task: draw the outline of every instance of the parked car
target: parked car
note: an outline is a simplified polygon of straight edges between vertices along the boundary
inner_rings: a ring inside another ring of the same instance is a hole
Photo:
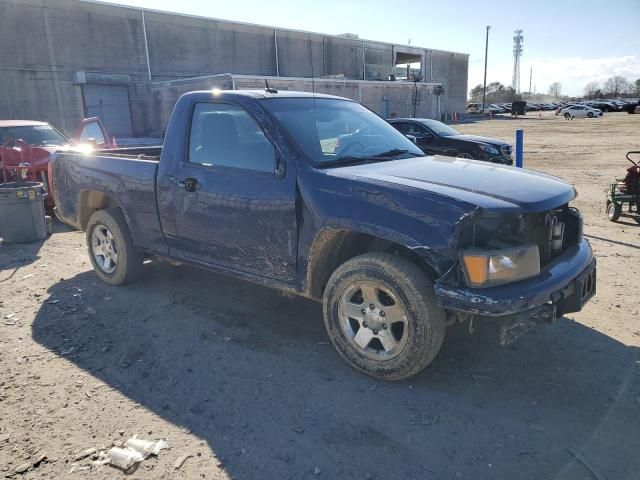
[[[630,114],[640,114],[640,101],[636,102],[627,104],[626,109],[627,113]]]
[[[416,143],[423,152],[430,155],[443,155],[461,158],[473,159],[509,165],[513,164],[511,145],[504,141],[493,138],[462,134],[449,126],[436,120],[426,119],[400,118],[389,120],[389,123],[402,133],[416,139]]]
[[[44,184],[46,190],[49,191],[48,166],[51,153],[60,148],[67,148],[71,145],[79,143],[89,144],[94,148],[116,148],[115,139],[111,138],[99,118],[93,117],[82,120],[78,126],[72,140],[59,130],[46,122],[23,120],[0,120],[0,183],[4,182],[15,181],[19,178],[40,181]],[[46,199],[47,208],[53,207],[53,200],[50,194]]]
[[[603,115],[602,111],[598,109],[592,108],[585,105],[576,105],[568,107],[562,109],[561,114],[566,120],[577,118],[587,118],[602,117]]]
[[[328,334],[335,348],[352,367],[381,380],[399,380],[417,374],[435,358],[443,342],[446,325],[478,315],[541,320],[580,310],[595,292],[595,258],[582,233],[581,215],[569,203],[577,196],[573,187],[558,178],[518,168],[439,156],[427,157],[413,143],[384,120],[353,100],[318,94],[270,91],[191,92],[180,97],[170,118],[163,147],[146,148],[127,154],[59,152],[52,159],[54,194],[61,219],[86,231],[88,253],[98,279],[115,286],[134,280],[142,271],[145,257],[195,265],[321,301]]]
[[[573,106],[573,104],[560,104],[557,108],[555,112],[555,115],[560,115],[563,109]]]
[[[479,103],[469,103],[467,106],[467,113],[475,114],[479,114],[483,113],[484,107],[483,109],[483,104]]]
[[[617,107],[613,104],[609,102],[601,101],[595,101],[589,103],[589,106],[600,110],[603,112],[609,112],[616,111]]]

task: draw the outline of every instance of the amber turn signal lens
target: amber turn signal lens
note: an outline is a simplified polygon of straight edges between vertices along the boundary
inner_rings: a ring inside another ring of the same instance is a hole
[[[478,286],[483,284],[487,281],[488,263],[488,257],[486,256],[465,255],[463,258],[468,279],[472,286]]]

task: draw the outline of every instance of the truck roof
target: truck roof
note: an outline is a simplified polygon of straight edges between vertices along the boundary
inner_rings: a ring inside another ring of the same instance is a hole
[[[27,120],[0,120],[0,128],[5,127],[29,126],[48,125],[48,123],[46,122]]]
[[[189,92],[184,95],[192,95],[211,94],[212,92],[217,96],[225,97],[238,96],[248,97],[257,99],[278,98],[312,98],[335,99],[353,101],[347,98],[324,94],[298,91],[278,90],[271,88],[272,91],[268,91],[264,89],[260,90],[219,90],[215,89]]]

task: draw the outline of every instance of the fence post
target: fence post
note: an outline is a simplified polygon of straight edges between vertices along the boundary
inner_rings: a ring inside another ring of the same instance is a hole
[[[516,129],[515,142],[515,155],[516,167],[523,168],[523,153],[524,135],[524,131],[521,129]]]

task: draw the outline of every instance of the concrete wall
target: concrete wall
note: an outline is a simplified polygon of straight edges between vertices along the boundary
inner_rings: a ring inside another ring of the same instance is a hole
[[[458,53],[429,50],[427,57],[427,74],[426,79],[435,82],[441,83],[444,88],[444,93],[441,107],[443,112],[454,113],[452,112],[462,113],[466,111],[467,90],[468,80],[468,55]]]
[[[369,81],[322,79],[311,80],[304,78],[280,78],[268,78],[269,87],[283,91],[287,90],[313,92],[335,95],[356,100],[382,116],[388,117],[414,117],[414,100],[417,91],[417,100],[415,110],[415,117],[437,118],[437,96],[433,93],[435,85],[422,83]],[[151,87],[152,107],[148,114],[148,118],[154,118],[152,129],[161,132],[166,126],[174,104],[181,95],[189,91],[218,89],[259,90],[264,88],[264,77],[252,76],[240,76],[224,74],[215,76],[154,83]]]
[[[45,120],[70,132],[84,115],[81,78],[90,83],[114,83],[128,86],[135,135],[142,136],[157,131],[158,121],[153,114],[154,97],[148,75],[148,66],[154,82],[226,73],[265,76],[314,78],[331,76],[351,80],[386,80],[392,72],[397,52],[409,52],[422,60],[425,81],[442,82],[446,92],[442,99],[442,111],[462,111],[466,100],[468,56],[338,36],[333,36],[144,10],[149,58],[147,66],[142,10],[76,0],[0,0],[0,118],[21,118]],[[377,111],[383,99],[407,94],[406,87],[370,86],[362,100]],[[331,93],[354,97],[347,83],[326,84]],[[402,106],[412,99],[393,99],[394,109],[404,116]],[[428,93],[430,87],[419,85],[419,101]]]
[[[139,98],[136,84],[146,79],[146,65],[140,13],[133,10],[103,5],[98,6],[69,0],[0,0],[0,113],[0,118],[24,118],[48,121],[70,133],[84,116],[81,87],[73,84],[73,74],[78,71],[105,73],[127,74],[134,122],[138,135],[144,132],[140,127],[139,109],[145,98]]]

